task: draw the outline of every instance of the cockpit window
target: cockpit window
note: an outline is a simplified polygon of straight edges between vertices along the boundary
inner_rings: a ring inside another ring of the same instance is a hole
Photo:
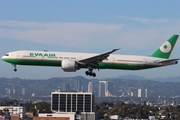
[[[5,54],[5,56],[9,56],[9,54]]]

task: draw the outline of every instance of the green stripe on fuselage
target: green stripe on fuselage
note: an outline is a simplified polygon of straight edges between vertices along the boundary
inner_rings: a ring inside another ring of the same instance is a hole
[[[158,66],[149,65],[145,65],[141,66],[143,65],[128,64],[124,63],[125,64],[121,63],[123,64],[115,63],[99,63],[99,68],[102,69],[115,69],[130,70],[138,70],[152,68],[156,67]]]
[[[21,59],[5,59],[3,60],[12,64],[23,65],[27,65],[42,66],[58,66],[56,67],[61,66],[61,61],[57,60],[59,61],[55,60],[36,60],[32,59],[34,60],[27,59],[29,60]]]
[[[61,67],[61,60],[37,60],[33,59],[31,60],[27,59],[29,60],[21,59],[4,59],[4,61],[5,61],[12,64],[17,65],[30,65],[34,66],[32,65],[37,66],[48,66]],[[141,65],[129,64],[121,63],[123,64],[115,63],[105,63],[101,62],[100,64],[99,62],[99,68],[102,69],[115,69],[130,70],[136,70],[145,69],[157,67],[159,66],[147,65]],[[87,67],[82,67],[85,68]]]

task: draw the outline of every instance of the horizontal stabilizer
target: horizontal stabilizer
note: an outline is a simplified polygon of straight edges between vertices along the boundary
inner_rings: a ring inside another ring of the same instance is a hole
[[[164,63],[173,62],[177,62],[179,60],[180,60],[180,59],[167,59],[168,60],[164,60],[157,62],[160,63]]]

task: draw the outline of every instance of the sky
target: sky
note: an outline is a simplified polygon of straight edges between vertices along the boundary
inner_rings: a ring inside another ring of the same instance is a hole
[[[0,56],[3,56],[5,53],[18,50],[39,50],[60,51],[77,52],[102,53],[117,48],[121,48],[120,50],[115,52],[115,54],[144,55],[150,55],[169,38],[174,34],[180,34],[180,0],[175,0],[171,1],[167,0],[138,0],[134,1],[120,0],[97,0],[86,1],[80,0],[68,0],[64,1],[56,0],[51,1],[37,0],[30,0],[28,1],[19,0],[15,1],[1,1],[0,8]],[[53,77],[65,77],[82,76],[88,78],[93,78],[85,75],[86,69],[82,69],[75,72],[65,72],[59,67],[48,67],[26,66],[17,66],[18,71],[14,73],[12,65],[1,60],[0,63],[1,68],[0,77],[5,77],[9,78],[18,77],[24,79],[47,79]],[[152,69],[136,71],[112,70],[95,70],[98,79],[102,79],[108,77],[116,77],[122,75],[134,75],[143,76],[147,78],[166,77],[175,77],[180,75],[180,64],[170,66]],[[178,41],[170,58],[180,58],[180,42]]]

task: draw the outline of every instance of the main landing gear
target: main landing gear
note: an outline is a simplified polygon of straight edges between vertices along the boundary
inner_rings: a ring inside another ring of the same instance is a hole
[[[85,74],[88,75],[95,77],[97,76],[95,75],[97,74],[93,73],[93,69],[89,69],[89,71],[86,71]]]

